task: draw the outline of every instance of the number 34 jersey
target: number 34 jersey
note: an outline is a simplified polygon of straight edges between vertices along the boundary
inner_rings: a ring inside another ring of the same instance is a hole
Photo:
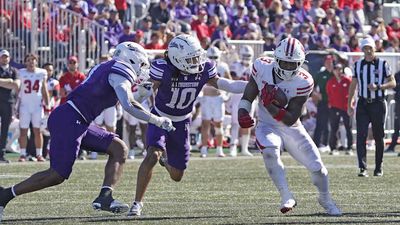
[[[313,89],[313,78],[307,71],[302,68],[300,68],[297,74],[290,80],[280,80],[275,74],[273,66],[275,62],[272,58],[262,57],[255,60],[252,71],[252,76],[256,83],[259,91],[259,95],[261,95],[261,91],[266,83],[271,84],[277,85],[286,95],[288,102],[293,98],[299,96],[310,96]],[[270,114],[262,104],[262,101],[259,101],[259,121],[277,125],[279,124],[284,125],[276,121]]]
[[[36,68],[34,72],[30,72],[25,68],[19,70],[18,77],[20,81],[20,87],[19,96],[21,104],[27,105],[28,104],[34,104],[34,105],[38,104],[40,105],[42,101],[42,89],[43,81],[47,79],[47,74],[46,70],[40,68]]]
[[[214,63],[210,62],[205,62],[204,69],[201,73],[195,74],[184,74],[164,59],[158,59],[154,61],[153,60],[150,71],[150,76],[153,80],[160,81],[161,83],[155,98],[155,110],[162,116],[166,116],[175,122],[184,120],[190,116],[193,108],[193,105],[203,86],[211,79],[217,75],[216,67]],[[211,105],[206,107],[212,107]]]

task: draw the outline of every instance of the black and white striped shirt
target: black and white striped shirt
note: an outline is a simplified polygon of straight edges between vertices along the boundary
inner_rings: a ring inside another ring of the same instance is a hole
[[[363,98],[370,99],[381,98],[385,97],[385,90],[379,90],[371,91],[368,89],[368,85],[374,83],[377,85],[382,85],[385,81],[386,78],[392,75],[390,66],[384,59],[375,58],[373,61],[369,62],[363,59],[358,60],[354,65],[353,72],[353,78],[356,78],[358,81],[358,96]]]

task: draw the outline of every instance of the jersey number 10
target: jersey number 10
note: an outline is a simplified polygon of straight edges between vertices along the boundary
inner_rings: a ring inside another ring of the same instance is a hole
[[[182,89],[176,88],[172,88],[172,94],[171,101],[165,105],[173,109],[184,109],[191,105],[192,104],[196,97],[196,88],[186,88]],[[179,102],[178,100],[179,97]],[[186,101],[186,105],[185,103]]]

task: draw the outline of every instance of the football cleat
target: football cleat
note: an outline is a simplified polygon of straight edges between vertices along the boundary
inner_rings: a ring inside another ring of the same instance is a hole
[[[321,206],[325,209],[327,214],[331,216],[341,216],[342,214],[341,210],[337,207],[335,202],[331,199],[330,198],[326,199],[318,198],[318,201]]]
[[[244,156],[253,156],[253,154],[248,151],[243,151],[240,153]]]
[[[283,213],[284,214],[290,211],[295,207],[297,206],[297,202],[292,198],[290,198],[284,202],[282,202],[280,210],[282,214]]]
[[[164,152],[163,153],[160,157],[159,162],[159,164],[164,167],[165,167],[166,163],[167,165],[168,160]]]
[[[377,169],[379,170],[374,170],[374,176],[380,176],[378,177],[383,176],[383,172],[382,169]]]
[[[143,207],[143,203],[134,201],[128,213],[128,216],[140,216],[141,214],[142,209]]]
[[[359,173],[358,174],[359,177],[368,177],[369,176],[367,171],[368,170],[364,169],[361,168]]]
[[[130,151],[129,149],[128,158],[129,159],[135,159],[135,151],[136,150],[132,149]]]
[[[236,157],[237,155],[237,146],[235,145],[231,145],[230,148],[230,156],[232,157]]]
[[[122,203],[117,200],[110,198],[99,197],[95,199],[95,200],[92,204],[93,209],[100,211],[100,210],[107,211],[114,213],[123,213],[128,211],[129,209],[129,205],[127,204]]]

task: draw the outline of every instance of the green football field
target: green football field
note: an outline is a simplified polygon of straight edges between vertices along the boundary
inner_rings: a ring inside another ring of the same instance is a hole
[[[31,194],[19,196],[6,207],[3,224],[168,224],[400,224],[400,156],[384,155],[384,177],[373,177],[374,153],[369,151],[370,178],[357,178],[356,156],[337,156],[323,155],[323,159],[329,171],[332,195],[344,213],[342,217],[327,217],[317,202],[317,193],[306,170],[284,152],[283,159],[286,166],[289,183],[298,203],[297,207],[290,213],[282,215],[279,210],[280,198],[265,169],[262,158],[258,153],[256,157],[219,158],[211,157],[202,160],[195,154],[190,162],[184,178],[179,184],[171,180],[163,167],[156,165],[153,178],[146,195],[143,216],[136,218],[128,218],[125,214],[119,215],[94,211],[91,207],[91,203],[97,196],[102,180],[105,160],[87,161],[77,161],[71,178],[63,184]],[[0,185],[7,186],[20,181],[35,172],[47,168],[49,163],[13,163],[9,165],[0,165]],[[114,192],[114,197],[131,204],[134,195],[137,172],[141,159],[128,161],[122,180]]]

